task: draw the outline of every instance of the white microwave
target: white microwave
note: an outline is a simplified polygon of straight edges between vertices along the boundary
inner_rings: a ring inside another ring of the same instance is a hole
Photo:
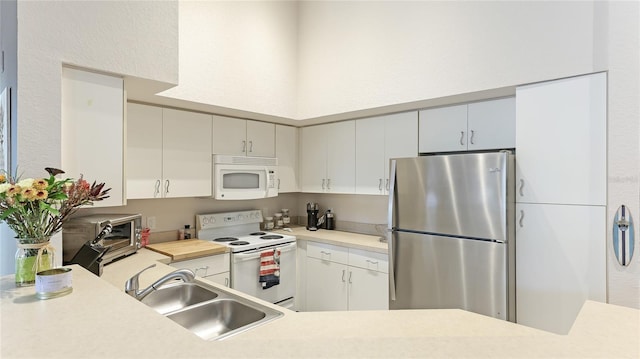
[[[256,199],[274,197],[278,195],[277,158],[233,156],[227,155],[213,155],[213,191],[215,199],[226,200],[237,200]]]

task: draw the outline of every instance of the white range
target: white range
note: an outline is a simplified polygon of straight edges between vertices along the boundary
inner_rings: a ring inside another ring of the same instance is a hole
[[[231,256],[231,288],[235,289],[264,300],[288,308],[293,308],[296,285],[296,238],[292,235],[261,231],[260,224],[263,220],[261,210],[250,210],[246,211],[196,215],[197,238],[204,240],[210,240],[229,248]],[[269,288],[263,288],[259,281],[260,273],[260,255],[262,251],[280,249],[280,283]]]

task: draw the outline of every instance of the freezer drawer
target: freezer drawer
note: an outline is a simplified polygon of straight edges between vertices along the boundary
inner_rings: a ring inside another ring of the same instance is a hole
[[[447,309],[458,308],[501,319],[508,319],[507,256],[507,244],[485,241],[403,232],[393,232],[391,246],[393,280],[390,277],[390,291],[395,291],[395,301],[390,294],[390,309]]]

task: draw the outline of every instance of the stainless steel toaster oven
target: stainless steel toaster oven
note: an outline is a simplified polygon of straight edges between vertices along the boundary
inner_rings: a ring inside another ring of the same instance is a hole
[[[142,216],[139,214],[95,214],[86,216],[73,218],[66,222],[63,226],[62,234],[63,244],[63,263],[69,263],[76,254],[87,241],[93,241],[108,224],[111,224],[112,230],[101,241],[101,245],[110,248],[102,258],[102,266],[128,255],[135,253],[140,246]]]

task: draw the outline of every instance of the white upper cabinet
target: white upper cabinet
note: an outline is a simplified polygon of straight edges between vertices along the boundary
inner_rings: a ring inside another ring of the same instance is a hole
[[[349,193],[355,193],[355,121],[351,120],[323,125],[306,127],[301,129],[301,191],[306,192]]]
[[[127,132],[127,199],[211,196],[212,158],[211,154],[212,120],[211,115],[130,103],[128,107]]]
[[[61,169],[65,171],[65,176],[76,179],[83,175],[88,182],[104,182],[106,188],[111,188],[109,198],[94,203],[94,207],[120,206],[125,204],[124,182],[124,90],[122,78],[74,69],[62,68],[61,157]]]
[[[275,157],[275,124],[256,121],[232,118],[214,115],[213,120],[214,133],[213,136],[213,154],[219,154],[258,157]]]
[[[517,188],[516,198],[517,202],[593,205],[606,205],[606,75],[602,73],[594,74],[519,87],[516,92],[517,106],[517,123],[516,130],[517,160],[516,164]]]
[[[515,106],[516,102],[514,97],[501,99],[471,103],[468,105],[467,124],[467,134],[468,138],[467,145],[467,150],[505,149],[516,147],[515,140],[516,114],[516,110]]]
[[[356,194],[388,194],[389,182],[389,162],[390,158],[413,157],[418,156],[418,138],[417,134],[418,120],[416,111],[356,120]]]
[[[276,135],[276,157],[278,160],[278,187],[279,193],[294,192],[299,192],[298,181],[298,151],[299,147],[298,142],[298,129],[291,126],[275,125]]]
[[[492,100],[460,105],[423,110],[419,112],[419,153],[466,151],[470,150],[506,149],[515,147],[515,98],[510,98]]]

